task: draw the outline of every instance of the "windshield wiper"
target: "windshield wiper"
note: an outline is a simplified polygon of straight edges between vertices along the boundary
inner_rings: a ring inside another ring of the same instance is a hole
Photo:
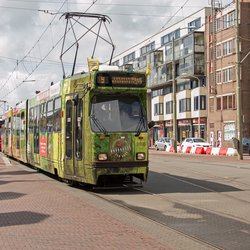
[[[143,115],[142,116],[141,114],[140,119],[136,128],[136,132],[135,136],[139,136],[141,132],[143,127],[145,127],[145,119]]]
[[[107,130],[105,128],[95,115],[91,115],[90,117],[98,129],[105,134],[107,134]]]

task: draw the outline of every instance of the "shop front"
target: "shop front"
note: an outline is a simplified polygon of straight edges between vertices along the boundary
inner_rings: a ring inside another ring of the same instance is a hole
[[[192,137],[192,123],[191,119],[181,119],[183,120],[178,120],[178,132],[179,130],[178,136],[178,140],[180,143],[184,140],[189,137]]]
[[[204,138],[206,141],[207,137],[207,118],[205,117],[201,117],[199,118],[194,118],[192,119],[193,129],[193,136],[195,137]]]
[[[164,137],[164,127],[163,123],[160,123],[156,124],[152,127],[150,132],[149,135],[150,139],[149,142],[149,146],[150,146],[154,145],[155,141],[157,141],[160,137]]]
[[[165,136],[171,138],[173,138],[173,125],[172,120],[167,120],[165,123]]]

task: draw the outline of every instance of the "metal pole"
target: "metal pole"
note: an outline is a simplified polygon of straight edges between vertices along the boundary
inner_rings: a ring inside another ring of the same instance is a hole
[[[198,87],[201,87],[201,82],[200,78],[193,75],[188,75],[184,73],[181,75],[187,78],[185,79],[191,79],[189,80],[194,79],[196,79],[198,84]],[[198,120],[198,136],[200,139],[200,133],[201,135],[200,130],[200,114],[201,108],[200,110],[201,106],[201,101],[199,97],[198,102],[198,113],[199,111]]]
[[[174,35],[173,33],[172,40],[172,84],[173,102],[173,119],[172,117],[173,125],[172,123],[173,129],[174,147],[174,153],[177,153],[177,143],[178,139],[177,132],[177,119],[176,102],[176,81],[175,74],[176,76],[175,69],[175,46]]]
[[[240,5],[239,0],[236,0],[236,82],[237,90],[236,95],[237,101],[236,99],[237,105],[237,136],[239,144],[238,147],[238,160],[243,160],[243,156],[242,137],[242,107],[241,88],[241,74],[240,55],[240,47],[239,28],[240,8],[239,3]]]
[[[199,94],[199,104],[198,102],[199,107],[198,112],[199,112],[198,119],[198,137],[200,138],[201,137],[200,128],[200,119],[201,105],[201,97]],[[199,78],[198,77],[194,77],[198,80],[198,87],[201,87],[201,83]]]

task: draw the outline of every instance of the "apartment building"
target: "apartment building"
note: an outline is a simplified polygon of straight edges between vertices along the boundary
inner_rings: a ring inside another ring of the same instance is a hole
[[[159,32],[124,52],[114,57],[113,64],[122,68],[130,66],[135,70],[151,72],[148,76],[148,120],[156,122],[152,132],[152,143],[161,136],[173,137],[173,120],[177,123],[177,136],[179,143],[187,137],[198,136],[205,138],[207,137],[207,90],[205,76],[205,51],[206,47],[205,36],[205,21],[207,16],[211,15],[211,8],[207,7],[196,12],[175,24]],[[173,103],[174,97],[176,94],[176,119],[173,119]],[[177,89],[173,94],[173,87]]]
[[[208,92],[207,90],[208,106],[207,122],[208,139],[212,144],[216,144],[222,146],[232,146],[232,138],[237,136],[237,86],[237,77],[236,64],[237,60],[236,47],[237,43],[236,36],[236,3],[234,2],[225,8],[215,10],[213,15],[207,17],[206,28],[206,39],[208,42],[207,53],[207,80]],[[250,61],[250,0],[240,0],[239,17],[239,35],[240,57],[240,80],[241,88],[240,97],[242,101],[243,137],[250,137]]]

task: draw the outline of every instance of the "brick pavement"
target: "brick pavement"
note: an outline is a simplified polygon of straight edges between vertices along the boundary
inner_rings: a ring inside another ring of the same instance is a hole
[[[67,185],[62,183],[58,184],[55,180],[51,179],[36,171],[23,166],[6,158],[0,153],[0,245],[0,249],[70,249],[165,249],[171,248],[154,238],[146,232],[141,231],[113,217],[101,209],[90,204],[80,196],[72,196],[66,189],[60,188],[57,185]]]

